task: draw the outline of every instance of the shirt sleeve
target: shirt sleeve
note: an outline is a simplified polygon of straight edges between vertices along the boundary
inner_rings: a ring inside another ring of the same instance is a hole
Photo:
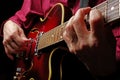
[[[24,29],[28,29],[32,23],[34,18],[35,18],[36,15],[43,15],[41,13],[43,12],[40,12],[41,8],[40,10],[41,6],[40,8],[41,4],[40,6],[40,0],[24,0],[23,4],[20,10],[16,12],[14,16],[10,17],[9,20],[11,20],[16,23],[20,26],[26,28]]]
[[[62,3],[66,6],[68,6],[72,8],[73,13],[75,13],[79,7],[79,1],[81,0],[74,0],[76,1],[68,0],[70,1],[66,0],[24,0],[23,3],[23,4],[20,10],[17,11],[13,16],[8,19],[9,20],[11,20],[17,24],[21,27],[25,29],[26,30],[31,27],[32,24],[33,26],[33,20],[34,22],[33,18],[34,20],[36,16],[45,16],[47,12],[48,10],[49,12],[49,10],[54,4],[58,3]],[[73,4],[71,3],[76,2]],[[72,6],[74,7],[71,7]]]
[[[70,6],[66,4],[68,4],[68,0],[24,0],[22,7],[19,11],[16,12],[14,16],[10,17],[9,19],[16,23],[20,26],[24,28],[25,29],[26,29],[30,28],[33,22],[33,20],[36,16],[40,15],[39,16],[41,15],[42,17],[44,15],[45,17],[45,15],[52,5],[54,5],[54,4],[59,2],[64,4],[65,5],[70,7]],[[76,3],[74,5],[73,10],[72,8],[73,13],[76,12],[77,8],[78,10],[79,4],[79,0],[76,0]]]

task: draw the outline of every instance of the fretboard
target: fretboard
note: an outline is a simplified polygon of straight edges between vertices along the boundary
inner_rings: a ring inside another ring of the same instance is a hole
[[[120,0],[108,0],[104,2],[92,8],[92,9],[96,9],[100,10],[105,19],[106,24],[107,23],[111,23],[110,22],[118,20],[120,17],[120,7],[119,9],[120,5]],[[64,30],[64,28],[67,22],[63,23],[63,24],[58,26],[43,34],[40,38],[38,42],[38,50],[48,47],[59,42],[63,41],[62,35]]]

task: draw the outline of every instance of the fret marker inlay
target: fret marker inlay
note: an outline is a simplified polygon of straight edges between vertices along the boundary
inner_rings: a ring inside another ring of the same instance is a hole
[[[111,11],[114,10],[114,6],[112,6],[111,9]]]

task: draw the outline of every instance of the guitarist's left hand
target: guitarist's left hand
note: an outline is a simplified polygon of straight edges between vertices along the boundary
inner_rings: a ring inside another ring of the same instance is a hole
[[[104,20],[102,14],[97,10],[91,10],[91,8],[89,7],[85,8],[83,8],[79,9],[73,17],[69,20],[67,25],[66,26],[65,30],[63,34],[63,38],[67,44],[70,51],[71,52],[77,55],[80,59],[80,60],[86,64],[93,75],[97,76],[106,75],[112,74],[115,70],[115,46],[111,46],[109,42],[107,34],[105,30],[104,24]],[[89,18],[90,30],[87,29],[87,25],[85,23],[85,17],[88,13],[89,14]],[[109,36],[112,36],[113,39],[113,37],[110,33]]]

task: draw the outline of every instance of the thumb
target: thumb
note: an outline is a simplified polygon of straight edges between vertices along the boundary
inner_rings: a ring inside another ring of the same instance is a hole
[[[19,31],[19,35],[22,39],[27,40],[28,40],[28,39],[25,34],[23,30],[23,28],[22,30],[20,26],[18,30],[19,30],[18,33]]]
[[[21,27],[19,27],[19,35],[24,42],[25,44],[29,43],[31,39],[28,39],[25,34],[23,30],[22,31]]]

